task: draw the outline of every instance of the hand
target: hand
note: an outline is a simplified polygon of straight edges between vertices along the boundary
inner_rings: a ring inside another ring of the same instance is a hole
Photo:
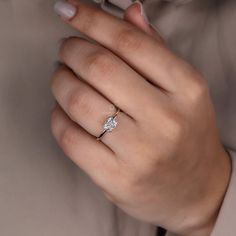
[[[71,37],[65,40],[59,51],[59,57],[63,65],[58,68],[52,76],[52,91],[60,106],[56,106],[53,112],[51,125],[53,134],[58,143],[65,153],[82,169],[88,174],[91,178],[104,192],[107,197],[127,213],[141,220],[156,224],[180,235],[209,235],[217,217],[218,212],[226,190],[230,175],[230,160],[220,141],[217,129],[215,113],[206,83],[201,74],[190,65],[171,51],[157,32],[145,23],[138,12],[137,4],[128,8],[123,20],[85,4],[74,1],[69,1],[74,4],[75,16],[67,19],[63,15],[62,20],[80,31],[97,43],[93,43],[78,37]],[[117,115],[118,126],[110,133],[106,133],[100,141],[96,140],[103,130],[103,124],[107,117],[115,113],[117,107],[122,111]]]

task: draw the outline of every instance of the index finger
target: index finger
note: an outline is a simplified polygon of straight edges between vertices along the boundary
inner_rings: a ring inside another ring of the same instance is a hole
[[[70,8],[70,14],[64,15],[59,6],[55,4],[56,12],[61,15],[63,20],[87,36],[93,39],[113,52],[125,61],[133,68],[147,79],[162,88],[168,91],[174,90],[174,86],[178,82],[173,80],[173,75],[170,76],[170,68],[174,69],[175,72],[181,68],[179,59],[167,48],[157,40],[130,23],[110,14],[106,12],[75,0],[68,0],[68,2],[64,2],[64,8],[66,7]]]

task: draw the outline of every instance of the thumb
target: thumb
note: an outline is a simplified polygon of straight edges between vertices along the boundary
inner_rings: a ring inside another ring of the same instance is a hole
[[[137,0],[127,8],[124,13],[124,20],[129,22],[139,28],[146,33],[154,37],[159,41],[163,43],[164,43],[164,40],[160,35],[157,30],[158,29],[154,29],[154,27],[150,24],[148,19],[147,18],[141,2],[138,0]]]

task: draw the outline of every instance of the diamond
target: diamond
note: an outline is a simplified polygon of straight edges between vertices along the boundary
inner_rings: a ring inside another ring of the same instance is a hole
[[[116,121],[116,117],[108,117],[103,127],[104,129],[105,130],[109,132],[110,132],[117,126],[118,122]]]

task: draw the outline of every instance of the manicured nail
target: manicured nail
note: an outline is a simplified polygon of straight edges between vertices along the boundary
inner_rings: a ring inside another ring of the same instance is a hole
[[[149,25],[150,23],[145,12],[144,7],[143,9],[143,4],[138,0],[136,0],[132,3],[135,4],[137,3],[139,6],[141,15],[142,15],[146,23]]]
[[[54,7],[54,11],[59,15],[67,19],[69,19],[75,16],[77,10],[75,6],[65,1],[59,1],[55,3]]]

